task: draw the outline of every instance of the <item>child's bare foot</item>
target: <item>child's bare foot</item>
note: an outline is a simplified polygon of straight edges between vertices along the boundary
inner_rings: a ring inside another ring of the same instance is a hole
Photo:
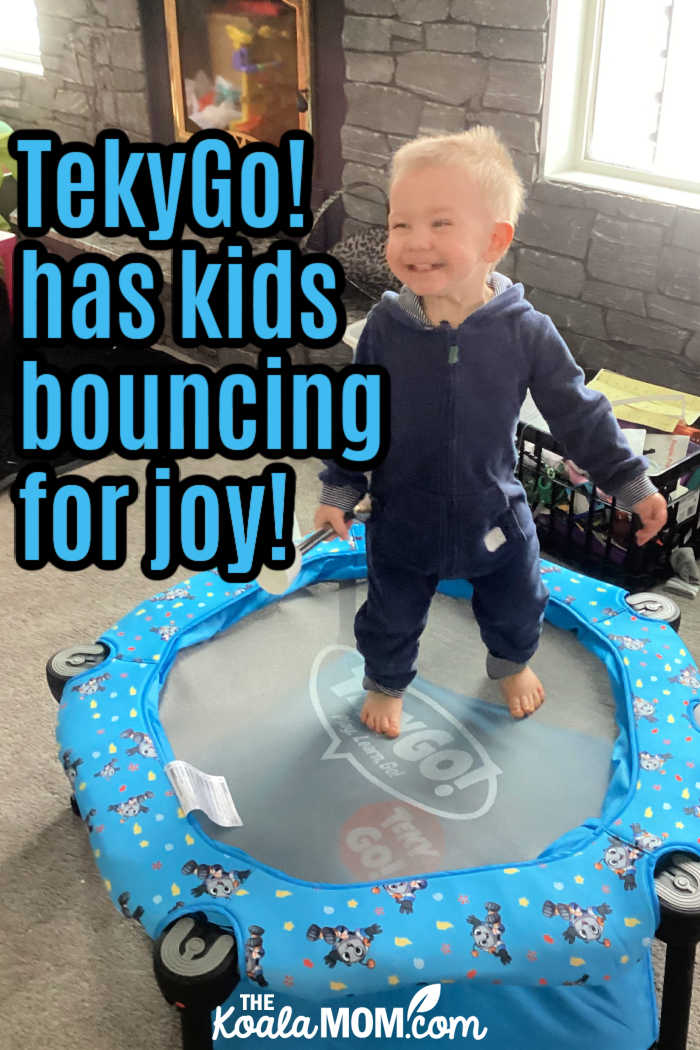
[[[511,715],[517,719],[522,718],[533,713],[543,703],[545,696],[545,691],[539,679],[527,665],[523,670],[515,674],[499,679],[501,690],[508,704]]]
[[[402,697],[393,697],[381,692],[373,691],[368,691],[366,696],[360,717],[362,722],[371,730],[379,734],[383,734],[390,738],[398,737],[400,730],[400,725],[402,706]]]

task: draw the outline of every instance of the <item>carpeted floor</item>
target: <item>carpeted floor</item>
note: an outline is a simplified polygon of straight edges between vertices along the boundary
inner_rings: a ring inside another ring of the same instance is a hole
[[[55,705],[45,684],[45,660],[56,650],[82,640],[90,640],[148,594],[165,587],[142,578],[139,563],[144,546],[142,501],[130,510],[127,561],[119,571],[107,572],[91,568],[73,574],[48,567],[36,573],[20,571],[13,559],[13,507],[7,490],[0,492],[0,634],[3,670],[0,835],[0,1010],[0,1044],[8,1050],[89,1050],[176,1050],[180,1045],[179,1022],[159,994],[151,973],[151,942],[135,923],[127,922],[111,905],[94,863],[86,831],[70,810],[68,785],[56,756],[54,735]],[[302,529],[309,529],[317,495],[315,462],[298,462],[298,515]],[[143,464],[110,458],[80,468],[80,475],[94,479],[107,474],[131,473],[143,487]],[[700,603],[678,598],[684,615],[683,635],[696,652],[700,650]],[[688,1050],[700,1050],[700,982],[698,978]],[[205,471],[219,477],[232,472],[230,461],[214,459],[206,462]],[[237,474],[257,475],[267,461],[254,459],[236,465]],[[183,473],[200,472],[202,461],[183,464]],[[663,949],[656,945],[657,971],[662,965]],[[188,575],[181,569],[173,579]]]

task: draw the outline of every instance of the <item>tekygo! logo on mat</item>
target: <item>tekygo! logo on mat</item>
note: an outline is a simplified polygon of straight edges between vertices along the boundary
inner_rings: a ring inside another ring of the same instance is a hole
[[[372,733],[358,720],[359,704],[362,693],[363,662],[357,651],[343,645],[324,648],[315,659],[310,675],[310,695],[319,719],[332,740],[322,759],[345,759],[365,778],[393,796],[442,818],[464,820],[479,818],[490,810],[496,799],[498,777],[502,771],[491,759],[480,741],[461,723],[429,696],[410,685],[405,694],[401,736],[393,740]]]
[[[261,1010],[261,1014],[242,1013],[234,1017],[236,1008],[232,1006],[223,1011],[221,1006],[216,1007],[212,1035],[212,1040],[237,1038],[302,1039],[376,1039],[380,1038],[409,1039],[473,1039],[479,1042],[487,1036],[488,1027],[481,1027],[477,1017],[435,1015],[426,1017],[439,1003],[441,986],[437,983],[418,989],[406,1008],[367,1007],[363,1006],[321,1007],[317,1022],[307,1015],[296,1014],[288,1003],[275,1014],[274,993],[259,994],[241,993],[240,998],[244,1011]]]

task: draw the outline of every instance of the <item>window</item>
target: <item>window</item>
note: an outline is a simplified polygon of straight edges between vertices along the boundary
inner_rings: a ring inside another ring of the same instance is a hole
[[[44,75],[41,60],[36,6],[33,0],[0,0],[0,68],[38,75]]]
[[[551,37],[543,173],[548,178],[628,192],[700,208],[700,137],[696,132],[696,108],[700,93],[700,64],[696,47],[700,38],[700,2],[694,0],[556,0]]]

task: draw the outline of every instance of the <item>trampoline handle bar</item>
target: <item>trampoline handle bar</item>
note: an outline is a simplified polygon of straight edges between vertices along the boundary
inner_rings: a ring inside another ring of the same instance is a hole
[[[310,534],[297,545],[298,552],[302,555],[312,549],[312,548],[336,535],[335,530],[330,526],[328,526],[317,530]],[[355,505],[352,512],[346,512],[343,519],[348,522],[354,519],[361,521],[368,521],[371,511],[371,501],[367,494]]]
[[[282,570],[263,568],[257,578],[258,587],[271,594],[280,595],[288,591],[301,569],[303,556],[319,544],[336,536],[336,530],[330,525],[326,525],[302,539],[296,546],[294,561],[290,567]],[[365,497],[354,507],[352,512],[344,512],[344,519],[347,523],[354,518],[365,521],[369,518],[371,511],[369,498]],[[350,537],[350,544],[354,549],[354,540]]]
[[[299,543],[297,549],[302,555],[320,543],[334,536],[336,531],[330,526],[316,530]]]

